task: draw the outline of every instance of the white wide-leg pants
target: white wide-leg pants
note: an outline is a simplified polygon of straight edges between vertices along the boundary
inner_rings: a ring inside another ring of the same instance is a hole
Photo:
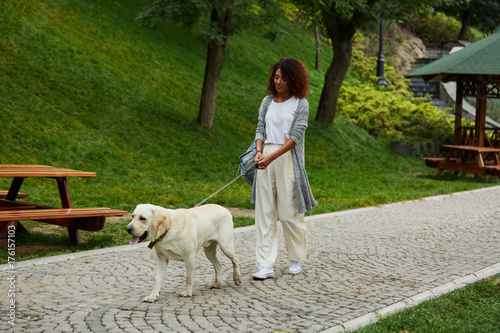
[[[257,267],[265,266],[272,269],[278,253],[278,218],[281,223],[287,252],[289,260],[304,261],[307,257],[306,225],[303,214],[298,214],[298,202],[295,184],[295,178],[293,166],[292,152],[289,151],[272,162],[266,169],[257,171],[256,186],[255,220],[256,240],[256,261]],[[280,148],[280,145],[266,144],[263,153],[265,155],[269,154]]]

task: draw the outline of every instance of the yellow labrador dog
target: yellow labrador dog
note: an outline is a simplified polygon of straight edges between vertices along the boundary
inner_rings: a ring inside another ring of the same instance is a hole
[[[196,255],[203,246],[206,255],[213,265],[215,270],[215,280],[211,288],[221,288],[221,266],[216,257],[217,244],[223,252],[233,263],[233,279],[236,286],[241,284],[241,276],[239,263],[234,251],[233,240],[233,221],[231,213],[225,208],[219,205],[211,204],[189,209],[179,209],[173,210],[149,204],[139,204],[135,209],[132,215],[132,220],[126,228],[127,232],[133,236],[129,244],[133,245],[147,238],[151,240],[156,253],[157,261],[154,286],[150,295],[144,298],[144,302],[154,302],[158,296],[169,260],[184,261],[186,269],[186,285],[184,290],[179,296],[192,297]]]

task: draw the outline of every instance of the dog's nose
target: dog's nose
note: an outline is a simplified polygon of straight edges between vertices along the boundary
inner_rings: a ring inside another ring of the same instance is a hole
[[[131,226],[127,226],[126,229],[128,233],[132,235],[133,227]]]

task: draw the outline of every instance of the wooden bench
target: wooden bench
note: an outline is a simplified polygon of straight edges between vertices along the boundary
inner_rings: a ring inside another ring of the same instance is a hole
[[[439,168],[439,164],[442,163],[444,163],[445,157],[422,157],[421,160],[425,161],[427,167],[435,168]],[[460,162],[460,159],[458,158],[450,158],[449,161],[451,163],[456,163]]]
[[[500,175],[499,169],[500,167],[500,159],[498,155],[500,152],[500,148],[474,146],[468,145],[442,145],[443,148],[447,148],[449,150],[445,158],[432,158],[426,157],[421,159],[425,161],[427,167],[438,168],[436,175],[438,177],[442,174],[444,170],[449,170],[454,171],[454,175],[458,175],[461,171],[465,175],[468,173],[472,173],[477,176],[482,175],[484,180],[486,180],[488,175]],[[460,159],[456,158],[458,156],[462,157]],[[490,160],[485,159],[489,156]]]
[[[7,193],[5,198],[0,198],[0,237],[5,236],[7,231],[9,237],[15,227],[15,233],[20,233],[26,230],[19,221],[26,220],[31,220],[53,224],[65,227],[67,228],[71,242],[76,245],[80,244],[78,230],[96,231],[102,229],[104,225],[106,216],[126,215],[129,212],[107,208],[73,208],[67,180],[68,177],[74,177],[91,178],[96,176],[96,172],[89,172],[44,165],[14,165],[0,164],[0,177],[13,178],[11,185]],[[25,179],[30,179],[32,178],[47,178],[56,180],[62,208],[55,208],[33,203],[24,202],[15,200],[14,195],[19,192]]]
[[[42,208],[38,205],[31,205],[27,204],[23,206],[9,207],[4,207],[0,212],[0,236],[7,234],[9,227],[19,220],[31,220],[53,224],[68,228],[68,233],[71,243],[79,246],[80,242],[78,230],[94,231],[101,230],[104,226],[106,216],[115,216],[128,214],[128,212],[104,207],[92,208]]]
[[[8,191],[0,190],[0,199],[5,199],[8,193]],[[17,198],[24,198],[28,196],[28,194],[24,193],[18,193],[16,197]]]
[[[500,165],[485,165],[484,167],[486,171],[487,176],[488,175],[500,177]]]

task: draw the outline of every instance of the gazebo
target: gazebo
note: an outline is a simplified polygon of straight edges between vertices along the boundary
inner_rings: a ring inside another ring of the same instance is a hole
[[[420,77],[427,81],[434,80],[445,82],[456,81],[457,86],[456,94],[454,138],[454,145],[442,145],[449,150],[447,157],[427,157],[423,159],[428,167],[438,168],[438,176],[445,170],[454,170],[456,175],[460,172],[487,175],[500,176],[500,166],[498,154],[500,150],[500,128],[486,126],[486,103],[488,98],[500,98],[500,27],[498,27],[493,34],[478,41],[456,52],[437,60],[406,75],[406,77]],[[462,103],[463,97],[476,97],[476,115],[474,127],[462,127]]]

